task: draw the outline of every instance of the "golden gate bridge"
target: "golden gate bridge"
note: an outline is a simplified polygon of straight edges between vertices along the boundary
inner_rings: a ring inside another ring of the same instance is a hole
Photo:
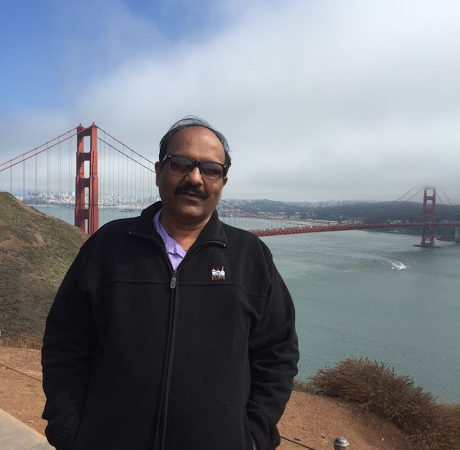
[[[97,230],[100,224],[117,217],[113,212],[118,210],[118,217],[132,215],[157,200],[158,196],[154,178],[154,162],[139,153],[93,123],[89,128],[80,125],[65,132],[46,142],[0,164],[0,190],[7,191],[44,212],[57,216],[91,234]],[[358,221],[343,223],[317,223],[287,219],[267,214],[254,213],[235,203],[221,200],[219,210],[222,220],[250,231],[259,236],[273,236],[293,234],[354,230],[378,230],[419,228],[422,235],[420,245],[424,247],[434,247],[435,232],[438,227],[449,227],[455,240],[460,242],[460,222],[437,221],[436,210],[437,201],[443,201],[434,187],[413,188],[393,203],[402,207],[423,193],[420,222],[386,221],[382,223],[365,223]],[[444,198],[451,204],[446,193]]]

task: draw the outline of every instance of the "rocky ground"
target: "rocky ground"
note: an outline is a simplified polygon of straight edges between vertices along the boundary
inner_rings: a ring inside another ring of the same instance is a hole
[[[350,443],[349,450],[372,450],[376,449],[405,450],[412,448],[404,436],[397,428],[371,414],[360,411],[355,406],[332,399],[306,393],[294,392],[279,425],[280,434],[283,438],[279,449],[292,450],[305,448],[318,449],[333,449],[333,441],[338,436],[345,436]],[[40,418],[45,399],[41,387],[40,350],[0,346],[0,407],[26,424],[44,435],[46,423]]]

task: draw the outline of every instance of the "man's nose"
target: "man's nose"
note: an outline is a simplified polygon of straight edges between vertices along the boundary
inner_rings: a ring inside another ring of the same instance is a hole
[[[186,178],[193,184],[202,184],[203,182],[202,176],[200,171],[199,167],[194,167],[188,174]]]

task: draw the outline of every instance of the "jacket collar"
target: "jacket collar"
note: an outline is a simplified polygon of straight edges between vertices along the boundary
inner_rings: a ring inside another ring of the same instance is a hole
[[[142,235],[149,238],[153,238],[162,242],[160,235],[155,231],[153,219],[154,215],[162,208],[162,202],[158,201],[142,211],[141,215],[133,226],[127,231]],[[219,242],[224,245],[227,245],[228,241],[226,233],[223,224],[218,217],[217,210],[214,210],[208,222],[203,229],[195,242],[193,246],[208,242]]]

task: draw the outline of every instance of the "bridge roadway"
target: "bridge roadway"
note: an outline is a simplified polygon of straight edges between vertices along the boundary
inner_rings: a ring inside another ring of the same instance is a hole
[[[261,229],[251,230],[252,233],[260,237],[293,234],[300,234],[322,232],[357,230],[377,230],[401,228],[423,228],[424,224],[420,222],[421,223],[394,223],[372,224],[362,224],[358,223],[338,224],[314,225],[265,229]],[[446,227],[446,226],[455,228],[460,227],[460,222],[437,222],[433,225],[437,227],[441,226]]]

